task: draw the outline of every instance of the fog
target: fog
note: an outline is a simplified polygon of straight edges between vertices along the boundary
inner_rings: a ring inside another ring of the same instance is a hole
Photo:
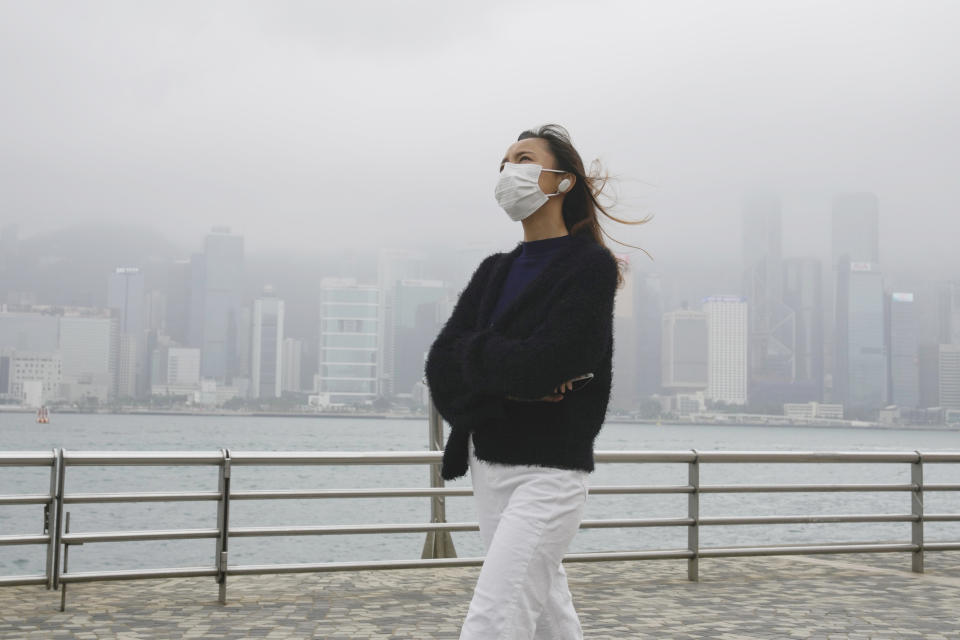
[[[696,271],[739,260],[740,204],[743,194],[761,188],[783,198],[784,255],[828,255],[831,197],[843,191],[872,191],[880,198],[880,259],[889,267],[946,276],[960,274],[960,261],[949,239],[960,233],[960,68],[960,5],[953,2],[846,2],[406,2],[402,3],[238,2],[3,2],[0,13],[0,224],[19,224],[21,239],[83,224],[142,226],[191,251],[213,224],[228,225],[245,237],[248,252],[320,252],[347,247],[509,247],[522,238],[522,229],[499,209],[492,195],[499,159],[521,130],[547,121],[566,125],[586,162],[598,157],[617,179],[615,215],[636,220],[653,213],[653,222],[639,226],[605,225],[611,237],[649,250],[657,267]],[[641,251],[609,241],[609,246],[651,266]]]

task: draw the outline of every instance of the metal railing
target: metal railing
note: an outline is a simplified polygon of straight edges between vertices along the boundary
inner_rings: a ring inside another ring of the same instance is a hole
[[[227,576],[352,570],[474,566],[482,564],[483,557],[457,558],[449,533],[456,531],[478,531],[477,522],[446,522],[444,501],[447,496],[470,496],[471,488],[445,488],[440,477],[442,420],[432,407],[429,423],[431,452],[269,452],[220,450],[216,452],[96,451],[0,452],[0,467],[50,467],[49,494],[0,495],[0,505],[43,505],[43,534],[0,536],[0,545],[47,545],[45,574],[0,577],[0,586],[45,584],[48,589],[62,589],[61,610],[65,607],[66,584],[82,582],[153,578],[211,576],[219,585],[219,602],[226,603]],[[589,487],[589,494],[688,494],[686,518],[625,518],[582,520],[581,528],[687,527],[687,547],[675,549],[565,554],[564,562],[658,559],[687,559],[688,580],[699,580],[699,558],[836,553],[910,552],[914,572],[923,572],[925,550],[960,550],[960,542],[925,542],[924,522],[960,522],[960,513],[925,513],[924,493],[960,491],[960,484],[923,482],[924,464],[960,463],[960,452],[685,451],[596,451],[597,463],[676,463],[688,465],[686,485],[605,485]],[[230,565],[229,540],[246,537],[408,533],[427,533],[421,560],[402,560],[255,565]],[[431,499],[430,523],[231,527],[230,506],[233,501],[248,500],[427,497]],[[230,484],[234,466],[265,465],[430,465],[430,488],[232,491]],[[700,516],[700,494],[746,492],[910,492],[911,513],[885,514],[776,515],[707,517]],[[911,522],[911,541],[902,543],[812,544],[727,547],[700,547],[699,528],[705,526],[805,523],[863,523],[868,522]],[[701,484],[701,463],[809,463],[877,463],[910,464],[910,483],[870,484]],[[70,533],[64,505],[83,504],[183,501],[217,501],[216,526],[208,528]],[[66,561],[69,545],[131,541],[207,539],[215,540],[214,566],[75,572],[67,570]],[[85,466],[144,466],[206,465],[219,469],[217,491],[165,492],[67,493],[66,468]]]

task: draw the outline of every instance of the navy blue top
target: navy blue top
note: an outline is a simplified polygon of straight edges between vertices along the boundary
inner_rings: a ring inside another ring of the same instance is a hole
[[[509,304],[541,271],[552,259],[558,251],[569,245],[573,240],[573,235],[566,235],[531,241],[522,241],[522,250],[514,260],[506,277],[497,302],[489,321],[493,322]]]

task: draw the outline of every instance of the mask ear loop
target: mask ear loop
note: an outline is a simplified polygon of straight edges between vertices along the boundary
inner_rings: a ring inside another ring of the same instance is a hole
[[[558,191],[552,194],[545,194],[549,197],[566,194],[566,190],[561,190],[559,187],[563,185],[567,181],[567,188],[569,188],[569,179],[563,179],[558,186],[558,190]],[[564,174],[569,172],[561,170],[545,169],[544,167],[541,171],[547,171],[551,172]]]

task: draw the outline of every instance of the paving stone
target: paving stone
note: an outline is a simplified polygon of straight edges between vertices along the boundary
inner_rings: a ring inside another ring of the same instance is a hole
[[[587,638],[691,638],[778,638],[806,640],[904,638],[960,639],[960,551],[928,552],[924,574],[911,573],[908,554],[835,554],[701,559],[700,583],[686,580],[686,563],[668,560],[566,564],[568,579]],[[219,604],[217,584],[207,577],[72,584],[67,591],[67,611],[59,612],[60,594],[37,586],[0,588],[0,638],[207,638],[456,639],[479,573],[479,567],[229,577],[227,605]]]

